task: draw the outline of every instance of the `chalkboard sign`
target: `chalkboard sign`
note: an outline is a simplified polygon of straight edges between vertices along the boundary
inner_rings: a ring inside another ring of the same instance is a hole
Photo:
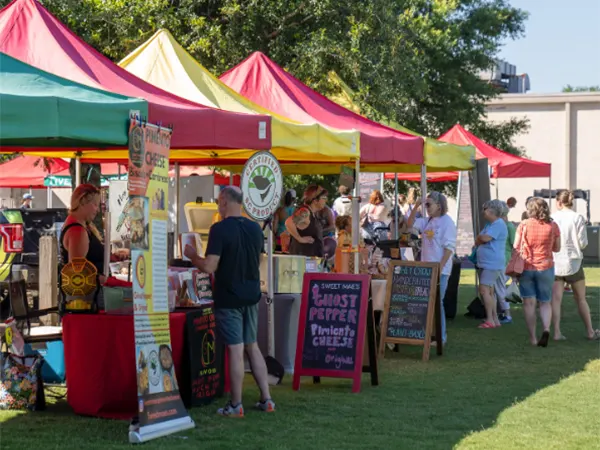
[[[219,342],[216,335],[214,310],[212,306],[205,306],[195,311],[186,313],[188,342],[191,395],[191,406],[199,406],[204,405],[223,395],[225,378],[224,369],[224,348]]]
[[[386,343],[424,345],[423,359],[428,360],[433,326],[434,314],[436,310],[436,301],[438,297],[438,278],[439,264],[422,262],[406,261],[391,261],[388,269],[387,292],[383,315],[382,334],[380,342],[380,355],[384,356]],[[441,339],[437,339],[441,348]],[[440,333],[435,334],[440,338]]]
[[[354,378],[353,392],[360,391],[361,374],[363,370],[363,352],[365,341],[365,330],[369,297],[370,275],[305,273],[303,285],[301,309],[299,319],[297,346],[293,385],[294,390],[300,389],[300,376]]]
[[[383,173],[359,173],[359,195],[361,198],[363,203],[368,203],[369,198],[371,194],[374,190],[378,190],[383,191]]]

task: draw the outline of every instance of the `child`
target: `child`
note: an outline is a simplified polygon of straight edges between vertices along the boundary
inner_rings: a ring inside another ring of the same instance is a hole
[[[335,224],[338,231],[337,239],[338,247],[352,247],[352,235],[351,237],[352,229],[352,225],[351,216],[338,216],[336,219]]]

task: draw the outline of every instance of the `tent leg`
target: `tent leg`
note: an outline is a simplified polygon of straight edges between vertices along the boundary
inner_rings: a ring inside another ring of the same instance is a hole
[[[495,179],[496,195],[496,199],[499,199],[499,179],[497,178]]]
[[[175,175],[174,180],[175,184],[174,203],[174,256],[177,259],[182,257],[181,252],[179,246],[179,234],[180,229],[179,222],[179,211],[180,189],[180,167],[179,162],[175,162],[174,169],[175,167]]]
[[[47,189],[47,208],[52,208],[52,192],[51,187],[48,186]]]
[[[394,216],[394,222],[395,239],[399,239],[399,215],[400,209],[398,201],[398,173],[395,173],[395,195],[394,199],[396,207],[395,208],[396,210]]]
[[[273,303],[274,299],[274,273],[273,236],[272,223],[271,221],[267,227],[267,247],[268,245],[267,254],[268,259],[267,276],[267,298],[268,332],[268,355],[275,358],[275,341],[274,318],[274,307]]]
[[[355,165],[355,181],[354,194],[352,200],[352,246],[355,251],[354,256],[354,273],[359,274],[359,250],[358,252],[359,244],[360,222],[359,218],[360,212],[360,201],[359,197],[360,189],[359,183],[360,173],[360,160],[357,159]]]
[[[230,173],[229,180],[229,185],[232,186],[234,185],[234,175],[231,171]]]

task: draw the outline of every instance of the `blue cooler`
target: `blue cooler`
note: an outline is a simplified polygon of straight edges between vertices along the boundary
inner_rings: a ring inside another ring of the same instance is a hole
[[[42,377],[45,383],[65,383],[66,373],[64,353],[64,345],[62,341],[55,341],[27,344],[25,346],[25,355],[37,354],[43,357],[45,362],[42,367]]]

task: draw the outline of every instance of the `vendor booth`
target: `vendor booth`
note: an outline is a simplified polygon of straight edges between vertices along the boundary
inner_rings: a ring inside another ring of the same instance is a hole
[[[226,377],[194,379],[182,361],[198,359],[193,350],[201,333],[202,349],[213,349],[210,376],[222,375],[226,362],[213,359],[216,342],[210,340],[211,279],[179,256],[187,239],[202,248],[202,236],[217,218],[214,205],[204,199],[189,202],[184,207],[190,231],[198,233],[198,238],[181,234],[178,226],[174,229],[175,244],[167,245],[168,160],[175,163],[175,206],[181,202],[179,179],[185,167],[183,164],[207,165],[233,168],[232,173],[242,173],[242,188],[248,196],[244,165],[259,149],[272,151],[257,155],[276,161],[270,166],[279,178],[282,173],[340,173],[342,166],[353,168],[356,180],[361,170],[383,172],[383,166],[395,170],[427,172],[424,139],[362,118],[314,92],[259,53],[248,58],[243,75],[234,76],[235,68],[221,78],[256,105],[212,78],[187,53],[183,52],[168,32],[160,32],[120,64],[158,87],[144,81],[115,65],[76,37],[35,0],[18,0],[0,12],[0,50],[89,85],[146,99],[127,109],[118,121],[122,139],[112,144],[96,143],[78,146],[75,152],[69,144],[52,149],[36,141],[33,146],[10,141],[15,147],[1,151],[19,151],[48,157],[75,157],[79,163],[113,160],[129,163],[128,198],[124,202],[124,218],[130,229],[131,259],[109,267],[114,278],[126,271],[125,280],[105,285],[105,311],[99,314],[66,314],[63,321],[66,360],[69,380],[68,401],[76,413],[101,417],[130,417],[137,412],[148,419],[156,410],[148,412],[143,403],[148,396],[177,390],[186,402],[187,391],[191,400],[209,400],[219,393],[218,384]],[[251,216],[265,227],[267,255],[261,273],[264,298],[261,300],[259,340],[265,352],[283,362],[288,373],[294,370],[293,358],[297,343],[290,336],[295,336],[299,313],[292,310],[300,306],[300,297],[308,295],[301,281],[306,272],[326,272],[326,262],[305,257],[273,254],[273,234],[269,230],[269,217]],[[358,231],[348,252],[352,256],[354,267],[349,262],[344,270],[363,274],[360,280],[349,277],[349,283],[360,283],[361,298],[368,298],[371,289],[374,302],[368,302],[371,316],[377,289],[387,286],[385,269],[391,258],[398,258],[400,252],[358,249]],[[456,161],[439,163],[446,170],[466,170],[472,167],[472,150],[458,148]],[[179,65],[178,76],[161,80],[146,62],[153,57],[156,65]],[[151,160],[140,158],[140,141],[152,147],[160,157]],[[358,230],[359,200],[356,193],[353,199],[354,230]],[[261,95],[265,87],[273,93],[269,98],[287,103],[266,104]],[[159,337],[169,344],[163,344],[155,349],[148,336]],[[351,314],[368,314],[364,304]],[[106,267],[111,255],[108,246],[105,247]],[[161,324],[154,323],[151,317],[157,311]],[[164,358],[162,345],[169,345],[169,354]],[[166,278],[166,285],[159,285],[154,278]],[[170,84],[179,80],[187,89]],[[147,133],[161,138],[139,138]],[[167,250],[175,247],[173,260]],[[113,346],[125,342],[116,353]],[[130,137],[124,132],[129,121]],[[179,402],[173,408],[180,415]],[[97,382],[88,382],[91,373]],[[327,280],[317,280],[325,288]],[[167,373],[152,374],[151,369]],[[110,222],[110,208],[105,221]]]

